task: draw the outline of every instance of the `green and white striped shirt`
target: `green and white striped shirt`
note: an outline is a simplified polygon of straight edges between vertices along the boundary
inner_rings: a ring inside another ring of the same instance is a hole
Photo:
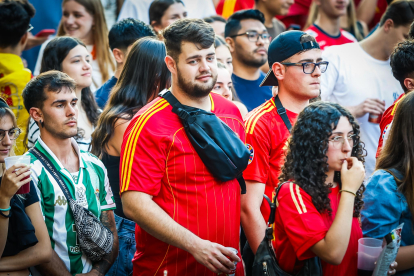
[[[92,268],[92,262],[82,253],[78,244],[74,218],[63,193],[56,181],[43,166],[42,163],[29,153],[25,153],[31,155],[32,172],[32,176],[38,194],[43,215],[51,241],[52,247],[65,264],[67,268],[72,275],[89,272]],[[96,157],[88,152],[80,151],[76,141],[72,138],[72,145],[79,157],[79,170],[77,183],[75,183],[70,172],[66,170],[54,154],[40,138],[35,145],[38,150],[42,152],[61,174],[63,180],[67,186],[70,193],[77,203],[93,212],[99,218],[102,211],[111,210],[115,209],[115,205],[112,192],[107,175],[107,171],[102,162]]]

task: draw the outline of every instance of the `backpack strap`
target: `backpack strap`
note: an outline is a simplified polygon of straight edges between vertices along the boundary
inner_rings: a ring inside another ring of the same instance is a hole
[[[275,195],[272,202],[267,195],[263,194],[264,200],[265,198],[269,205],[271,210],[268,221],[268,225],[273,224],[275,220],[275,214],[277,206],[276,203],[277,197],[280,190],[283,185],[289,182],[289,181],[285,182],[284,182],[277,187],[276,190]]]
[[[289,132],[291,132],[291,130],[292,126],[290,121],[286,113],[286,109],[283,106],[277,94],[275,98],[274,96],[274,101],[277,109],[277,113],[279,114],[283,121]]]

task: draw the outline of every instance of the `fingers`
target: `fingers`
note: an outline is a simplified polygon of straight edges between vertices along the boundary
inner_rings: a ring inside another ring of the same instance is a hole
[[[23,178],[25,178],[31,175],[31,171],[29,171],[31,170],[27,171],[18,175],[16,178],[17,181],[19,182],[23,180],[28,180]]]
[[[12,166],[8,169],[7,169],[5,173],[13,173],[14,171],[23,169],[24,170],[30,169],[30,166],[29,166],[25,164],[16,164]]]
[[[363,109],[365,113],[382,114],[385,110],[385,103],[382,101],[378,99],[368,99],[364,101],[363,105]]]
[[[232,261],[239,262],[241,261],[239,257],[231,250],[221,245],[220,244],[219,250]]]

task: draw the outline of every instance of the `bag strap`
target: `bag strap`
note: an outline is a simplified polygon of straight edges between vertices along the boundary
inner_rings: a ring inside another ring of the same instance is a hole
[[[33,148],[28,151],[36,157],[54,178],[58,184],[62,191],[68,201],[71,199],[73,200],[72,196],[71,196],[69,191],[61,176],[57,171],[55,167],[47,158],[44,154],[37,149]]]
[[[263,196],[266,200],[270,206],[271,211],[269,217],[268,221],[268,225],[273,224],[275,220],[275,215],[277,206],[276,203],[277,197],[279,192],[281,188],[284,184],[288,183],[289,182],[285,182],[281,184],[276,188],[276,192],[272,202],[267,195],[263,194]]]
[[[195,120],[184,108],[184,107],[176,98],[171,92],[170,90],[166,89],[160,93],[160,96],[166,100],[172,107],[172,112],[176,114],[183,120],[189,123],[191,123]]]
[[[277,109],[277,113],[279,114],[283,121],[289,132],[291,132],[291,130],[292,126],[290,121],[286,113],[286,109],[283,106],[277,94],[275,98],[274,96],[274,101]]]

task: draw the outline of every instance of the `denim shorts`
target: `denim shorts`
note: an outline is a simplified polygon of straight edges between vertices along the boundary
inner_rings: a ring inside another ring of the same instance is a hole
[[[132,261],[134,255],[136,250],[135,233],[135,222],[129,220],[118,216],[114,214],[118,234],[119,244],[119,251],[118,256],[111,268],[105,276],[125,276],[132,275],[133,270]]]

